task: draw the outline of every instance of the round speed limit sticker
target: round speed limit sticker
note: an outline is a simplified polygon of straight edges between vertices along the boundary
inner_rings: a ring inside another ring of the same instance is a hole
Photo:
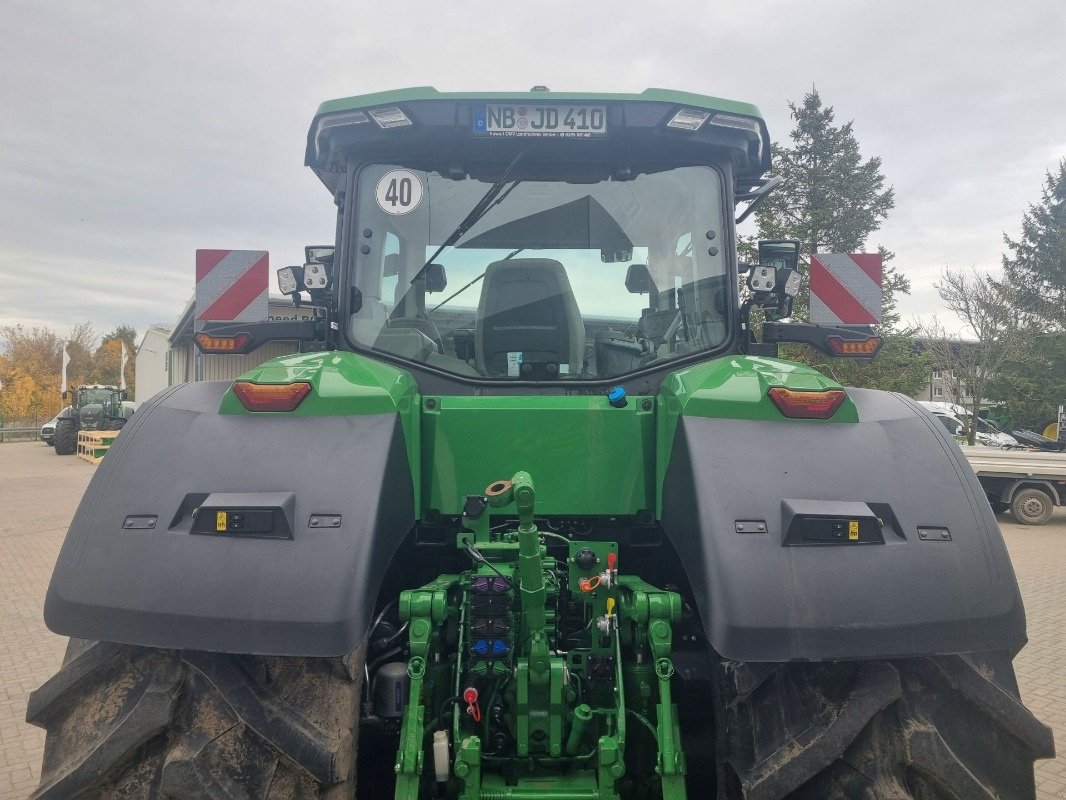
[[[385,173],[376,185],[376,201],[378,206],[388,214],[397,215],[407,214],[417,208],[421,201],[423,194],[423,186],[419,177],[413,171],[398,169]]]

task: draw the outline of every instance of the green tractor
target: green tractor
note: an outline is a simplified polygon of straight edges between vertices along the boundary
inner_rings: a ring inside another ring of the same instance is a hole
[[[53,444],[58,455],[76,454],[79,431],[117,431],[129,420],[130,413],[125,402],[127,395],[126,390],[113,386],[87,385],[65,395],[64,399],[70,396],[71,404],[56,420]]]
[[[196,339],[204,352],[249,352],[270,339],[301,339],[301,353],[267,361],[233,381],[181,384],[156,395],[130,422],[91,481],[56,564],[44,611],[50,630],[72,637],[61,670],[30,697],[27,720],[48,730],[38,798],[396,798],[400,800],[680,800],[684,798],[1033,798],[1033,760],[1053,755],[1052,733],[1022,706],[1011,660],[1027,640],[1021,596],[996,520],[968,463],[937,420],[904,396],[843,387],[808,367],[776,358],[778,342],[804,342],[831,355],[871,357],[880,342],[869,329],[788,323],[799,263],[796,241],[761,242],[758,265],[738,263],[735,222],[770,192],[770,137],[756,107],[661,89],[635,94],[449,94],[418,88],[326,102],[311,123],[305,158],[337,204],[337,241],[278,273],[281,290],[320,309],[310,322],[207,324]],[[748,320],[756,308],[763,318],[758,341]]]

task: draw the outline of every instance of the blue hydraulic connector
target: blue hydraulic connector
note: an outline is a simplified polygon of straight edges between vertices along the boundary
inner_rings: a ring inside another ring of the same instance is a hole
[[[607,398],[611,406],[617,408],[622,408],[626,406],[628,402],[624,387],[618,386],[611,389],[607,394]]]

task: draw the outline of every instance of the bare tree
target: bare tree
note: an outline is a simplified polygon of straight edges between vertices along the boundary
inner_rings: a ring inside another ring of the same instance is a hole
[[[987,274],[972,268],[969,273],[945,267],[935,286],[943,304],[964,323],[964,328],[956,335],[950,334],[936,318],[922,329],[922,337],[929,349],[933,364],[939,369],[949,371],[953,379],[948,391],[956,403],[967,408],[970,419],[966,441],[971,445],[975,444],[977,418],[989,384],[1008,364],[1025,358],[1030,337],[1030,324],[1018,311],[1013,285],[994,280]]]

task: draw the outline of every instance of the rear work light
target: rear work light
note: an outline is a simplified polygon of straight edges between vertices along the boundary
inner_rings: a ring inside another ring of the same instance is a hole
[[[873,357],[881,347],[883,341],[881,337],[873,337],[860,341],[854,341],[846,340],[838,336],[829,336],[826,341],[835,355],[847,357]]]
[[[683,108],[677,112],[667,124],[667,127],[693,131],[698,130],[710,116],[710,112],[688,108]]]
[[[204,333],[197,333],[194,338],[198,347],[203,353],[241,353],[251,338],[248,333],[239,333],[232,336],[214,336]]]
[[[369,113],[371,117],[382,129],[386,129],[413,125],[412,122],[407,116],[399,107],[388,107],[371,110]]]
[[[804,419],[830,419],[847,396],[843,389],[808,391],[791,390],[781,387],[774,387],[769,390],[769,397],[784,417]]]
[[[306,382],[298,382],[286,384],[258,384],[246,381],[236,381],[233,387],[235,393],[245,408],[253,412],[290,412],[297,408],[311,390],[311,384]]]

